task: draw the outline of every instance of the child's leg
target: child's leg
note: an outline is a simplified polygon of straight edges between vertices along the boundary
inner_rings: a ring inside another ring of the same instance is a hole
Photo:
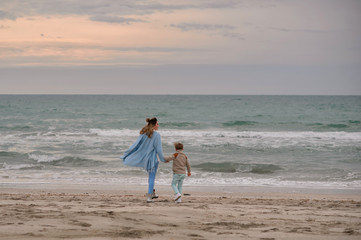
[[[178,181],[178,177],[177,175],[179,174],[173,174],[172,184],[171,185],[174,192],[176,194],[179,192],[177,187]]]
[[[183,183],[185,176],[185,174],[181,174],[181,175],[178,182],[178,189],[179,193],[183,194],[182,193],[182,189]]]
[[[158,165],[157,163],[153,172],[149,172],[148,184],[149,184],[148,190],[148,194],[152,194],[153,192],[155,180],[157,170],[158,166]]]

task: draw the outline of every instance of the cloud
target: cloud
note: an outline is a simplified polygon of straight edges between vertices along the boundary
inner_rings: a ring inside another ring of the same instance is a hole
[[[62,39],[62,37],[60,36],[55,36],[47,35],[42,33],[39,35],[43,38],[48,39]]]
[[[183,23],[179,24],[172,24],[169,26],[176,28],[177,28],[183,31],[200,31],[204,30],[209,31],[222,30],[226,29],[227,30],[234,30],[236,27],[230,25],[220,24],[206,24],[188,23]]]
[[[155,12],[173,11],[187,9],[214,9],[233,8],[240,4],[239,2],[234,0],[225,0],[221,2],[218,0],[185,0],[180,3],[175,3],[171,1],[159,1],[137,0],[124,0],[120,1],[108,0],[53,0],[49,1],[29,0],[1,0],[2,8],[4,10],[0,10],[0,19],[5,18],[15,20],[17,16],[52,15],[87,15],[92,16],[107,15],[111,16],[128,15],[142,15],[151,14]]]
[[[168,48],[150,47],[146,47],[130,48],[126,48],[118,47],[120,48],[114,47],[116,48],[103,48],[106,50],[112,50],[122,52],[130,52],[130,51],[146,53],[149,52],[160,52],[165,53],[165,52],[169,53],[171,52],[175,53],[180,52],[200,52],[207,51],[202,49],[188,48]]]
[[[96,15],[98,16],[93,16],[89,17],[90,20],[95,21],[102,22],[113,23],[128,24],[136,22],[148,22],[146,21],[141,19],[129,18],[122,17],[101,15]]]
[[[179,29],[182,31],[186,32],[191,31],[196,31],[200,32],[203,31],[208,32],[213,34],[215,33],[222,36],[231,38],[235,38],[240,40],[244,39],[243,38],[241,34],[235,31],[237,28],[234,26],[226,24],[208,24],[188,23],[182,23],[178,24],[172,24],[168,26]]]
[[[5,57],[12,56],[13,56],[21,54],[25,51],[24,50],[20,48],[12,47],[0,47],[0,56],[7,56]],[[1,60],[2,57],[0,57]]]
[[[134,47],[110,46],[98,44],[92,44],[72,42],[64,42],[60,41],[54,42],[42,42],[36,44],[32,42],[24,43],[20,45],[15,43],[10,43],[4,46],[0,46],[0,65],[34,65],[45,66],[68,65],[103,65],[105,64],[116,65],[129,63],[134,64],[156,64],[163,63],[166,61],[160,60],[155,56],[166,56],[172,60],[173,56],[179,59],[190,54],[197,53],[206,53],[210,50],[205,49],[174,47]],[[46,40],[49,36],[42,34]],[[136,58],[133,56],[141,56],[141,58]],[[147,59],[151,59],[150,63]]]
[[[289,33],[305,33],[322,34],[329,33],[331,32],[327,30],[315,29],[306,29],[308,28],[303,29],[295,28],[293,29],[285,27],[281,27],[267,26],[267,25],[250,22],[245,22],[243,23],[245,26],[249,26],[253,28],[253,29],[257,29],[262,31],[266,30],[270,30],[275,31]]]
[[[32,51],[41,53],[39,50],[44,49],[51,49],[59,51],[62,51],[78,49],[89,49],[106,51],[125,52],[142,52],[140,53],[149,52],[186,52],[205,51],[207,50],[196,48],[183,48],[155,47],[110,47],[102,45],[94,44],[89,44],[73,42],[50,42],[46,43],[42,42],[43,43],[35,44],[30,43],[16,46],[16,45],[0,47],[0,52],[23,52],[30,49]],[[44,38],[63,38],[59,36],[57,37],[48,35],[41,33],[40,36]]]
[[[5,19],[16,20],[16,16],[12,13],[5,11],[0,10],[0,20]]]
[[[287,32],[296,32],[313,33],[328,33],[328,31],[323,30],[307,29],[295,29],[283,28],[273,27],[269,27],[269,29],[278,31]]]

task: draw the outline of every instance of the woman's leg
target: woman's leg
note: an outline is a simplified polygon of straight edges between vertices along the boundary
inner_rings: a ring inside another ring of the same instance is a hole
[[[153,172],[149,172],[148,184],[149,184],[148,190],[148,194],[152,194],[153,192],[155,180],[156,175],[158,166],[158,163],[157,163]]]

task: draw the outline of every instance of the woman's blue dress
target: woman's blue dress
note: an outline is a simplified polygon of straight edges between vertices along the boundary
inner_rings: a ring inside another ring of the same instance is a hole
[[[145,134],[141,134],[136,141],[120,158],[123,159],[123,163],[128,166],[139,167],[144,168],[147,172],[151,172],[155,171],[155,168],[158,162],[157,154],[161,162],[166,162],[165,161],[162,149],[161,140],[160,134],[154,130],[152,137],[150,138]]]

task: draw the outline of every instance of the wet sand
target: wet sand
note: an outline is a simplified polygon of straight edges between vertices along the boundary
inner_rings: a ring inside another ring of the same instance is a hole
[[[191,239],[195,240],[208,239],[255,239],[260,240],[293,239],[332,239],[336,240],[345,239],[361,239],[361,195],[348,195],[305,193],[239,192],[207,192],[194,189],[186,190],[181,203],[177,204],[172,200],[173,196],[170,187],[158,188],[159,198],[152,203],[147,203],[143,191],[144,187],[139,186],[105,190],[88,188],[56,189],[0,188],[0,239],[111,239]]]

